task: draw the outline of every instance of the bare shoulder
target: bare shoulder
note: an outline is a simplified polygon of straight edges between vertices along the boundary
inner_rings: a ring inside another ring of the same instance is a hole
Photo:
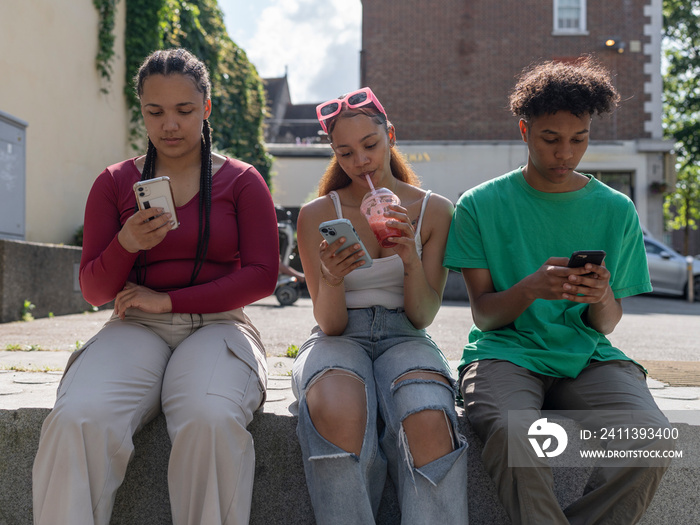
[[[427,206],[433,211],[440,212],[447,212],[451,215],[454,209],[454,205],[450,200],[443,196],[439,194],[435,193],[431,193]]]
[[[428,191],[422,188],[408,184],[403,182],[399,182],[400,196],[407,207],[418,202],[422,203],[428,192]],[[447,211],[451,214],[453,209],[451,201],[441,195],[431,192],[427,206],[430,213],[443,213]]]
[[[426,216],[424,220],[434,219],[441,222],[447,220],[448,224],[451,220],[454,209],[452,202],[444,196],[435,193],[431,193],[426,208]]]
[[[421,234],[424,247],[427,245],[432,246],[436,243],[430,243],[430,239],[436,239],[442,250],[443,249],[451,223],[453,211],[453,205],[448,199],[438,194],[431,193],[424,213],[423,224],[421,230]]]
[[[306,224],[311,223],[315,226],[326,220],[335,216],[334,207],[331,198],[328,196],[321,196],[303,205],[300,210],[298,220],[300,228]]]

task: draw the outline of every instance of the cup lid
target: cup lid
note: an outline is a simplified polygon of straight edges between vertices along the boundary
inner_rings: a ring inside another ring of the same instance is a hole
[[[397,195],[387,188],[377,188],[374,193],[371,191],[365,194],[361,203],[360,207],[363,212],[364,213],[367,208],[375,206],[381,202],[387,203],[388,202],[394,202],[399,205],[401,202]]]

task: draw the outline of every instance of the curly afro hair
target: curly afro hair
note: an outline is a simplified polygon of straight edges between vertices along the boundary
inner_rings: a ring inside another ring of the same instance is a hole
[[[615,109],[620,97],[614,86],[609,71],[590,57],[585,57],[578,61],[571,63],[549,61],[525,69],[520,76],[510,96],[510,108],[513,114],[526,120],[546,114],[553,114],[561,110],[570,112],[576,116],[610,113]]]

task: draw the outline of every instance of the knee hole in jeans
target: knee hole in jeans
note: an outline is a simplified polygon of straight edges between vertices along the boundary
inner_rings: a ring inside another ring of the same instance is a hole
[[[411,413],[403,419],[402,425],[415,468],[419,468],[452,452],[457,447],[455,432],[451,421],[445,410],[428,408]],[[405,374],[395,381],[396,386],[403,381],[416,379],[442,382],[451,387],[450,383],[441,373],[428,371],[413,371]]]
[[[313,380],[306,393],[306,402],[311,420],[317,432],[325,439],[336,446],[348,452],[360,455],[367,421],[367,402],[364,382],[355,374],[346,370],[338,369],[328,369]]]

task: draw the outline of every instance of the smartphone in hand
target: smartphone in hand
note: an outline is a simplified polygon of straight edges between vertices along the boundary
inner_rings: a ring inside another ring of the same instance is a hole
[[[602,250],[583,250],[581,251],[575,251],[571,256],[567,265],[568,267],[573,268],[583,267],[588,263],[597,265],[601,265],[606,255],[606,252]]]
[[[319,231],[325,240],[330,244],[336,241],[341,237],[345,237],[346,241],[343,244],[335,253],[355,244],[360,244],[360,250],[356,250],[353,254],[363,250],[366,254],[357,260],[364,260],[365,264],[358,267],[357,269],[369,268],[372,264],[372,260],[367,251],[364,245],[357,234],[350,220],[344,219],[336,219],[324,222],[319,225]]]
[[[169,177],[159,177],[135,183],[133,187],[136,197],[139,210],[154,208],[158,207],[163,208],[164,213],[171,213],[171,221],[173,225],[172,229],[176,229],[179,225],[178,221]]]

